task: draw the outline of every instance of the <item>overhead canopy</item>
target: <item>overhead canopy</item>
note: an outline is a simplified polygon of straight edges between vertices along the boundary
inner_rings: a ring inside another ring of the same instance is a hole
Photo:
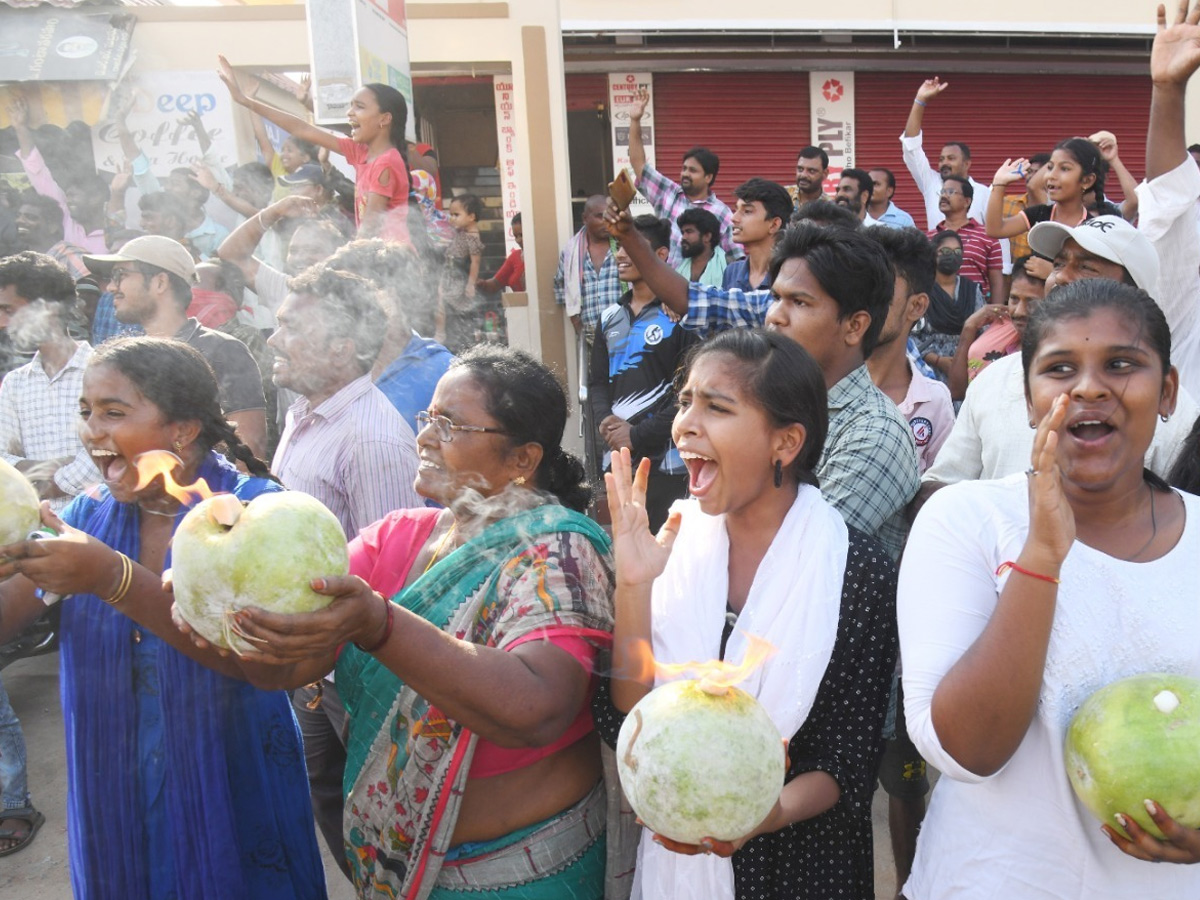
[[[64,7],[41,5],[33,8],[15,8],[3,14],[4,26],[0,34],[0,82],[117,80],[124,68],[135,21],[134,16],[118,7],[92,6]],[[21,0],[1,0],[11,6],[17,5]]]

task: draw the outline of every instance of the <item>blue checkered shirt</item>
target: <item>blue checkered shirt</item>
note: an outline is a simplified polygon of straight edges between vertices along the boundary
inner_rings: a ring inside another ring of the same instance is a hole
[[[760,327],[764,325],[767,312],[773,300],[773,294],[768,290],[745,291],[737,288],[721,288],[690,281],[688,291],[688,312],[682,324],[705,337],[735,327]]]
[[[585,255],[582,268],[583,278],[580,315],[583,326],[589,333],[593,332],[603,311],[620,300],[623,290],[617,271],[613,250],[611,246],[599,270],[595,269],[589,253]],[[565,302],[564,282],[567,251],[564,250],[560,255],[554,282],[554,292],[557,303],[562,306]]]

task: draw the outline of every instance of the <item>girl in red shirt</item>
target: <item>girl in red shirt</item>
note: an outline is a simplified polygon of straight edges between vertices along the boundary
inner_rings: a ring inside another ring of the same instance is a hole
[[[220,55],[218,73],[228,88],[234,102],[269,120],[293,136],[342,154],[354,166],[356,174],[355,217],[359,238],[376,237],[402,243],[410,243],[407,217],[410,182],[405,157],[406,151],[407,104],[402,94],[390,86],[378,83],[367,84],[355,93],[347,115],[351,130],[349,138],[316,126],[246,95],[242,90],[228,61]]]

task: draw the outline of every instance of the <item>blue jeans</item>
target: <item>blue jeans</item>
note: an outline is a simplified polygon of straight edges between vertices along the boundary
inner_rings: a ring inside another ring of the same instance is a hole
[[[26,746],[21,728],[3,685],[0,680],[0,804],[5,809],[19,809],[28,806],[30,801],[27,789]]]

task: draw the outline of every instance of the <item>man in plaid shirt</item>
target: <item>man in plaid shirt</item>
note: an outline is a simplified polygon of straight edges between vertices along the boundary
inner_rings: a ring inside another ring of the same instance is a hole
[[[70,338],[66,324],[76,300],[75,284],[67,270],[45,254],[27,251],[0,260],[0,329],[6,330],[15,347],[36,351],[31,361],[7,374],[0,386],[0,456],[27,475],[42,499],[48,499],[56,512],[64,508],[73,496],[99,481],[99,474],[79,439],[77,429],[79,399],[84,369],[92,352],[90,344]]]
[[[647,162],[643,140],[641,121],[649,100],[649,93],[642,89],[629,109],[630,118],[629,141],[630,163],[636,175],[636,186],[653,208],[656,216],[671,220],[672,232],[668,263],[676,268],[682,260],[680,249],[681,233],[676,220],[685,210],[694,207],[705,209],[716,216],[721,226],[721,248],[734,260],[742,255],[741,247],[732,240],[731,209],[713,194],[711,189],[719,169],[719,157],[705,147],[693,147],[684,154],[679,184],[675,183]]]

